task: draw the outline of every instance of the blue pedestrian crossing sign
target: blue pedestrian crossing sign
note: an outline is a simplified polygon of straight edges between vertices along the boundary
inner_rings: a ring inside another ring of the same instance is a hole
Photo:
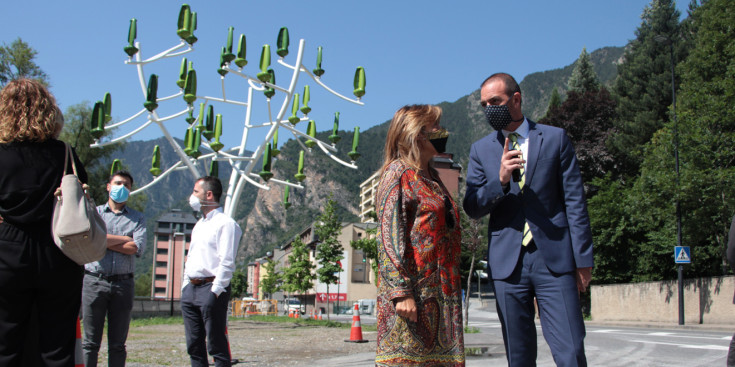
[[[690,264],[691,262],[690,247],[688,246],[675,246],[675,263],[678,264]]]

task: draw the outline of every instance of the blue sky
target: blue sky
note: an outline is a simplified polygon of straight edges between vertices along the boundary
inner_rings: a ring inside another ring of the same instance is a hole
[[[486,76],[497,71],[509,72],[520,81],[529,73],[562,67],[573,62],[585,46],[591,52],[604,46],[622,46],[632,39],[648,0],[621,0],[415,1],[195,1],[187,2],[198,15],[197,43],[186,57],[193,61],[199,81],[198,95],[221,96],[221,81],[218,73],[219,50],[226,43],[228,26],[235,26],[235,39],[241,32],[247,36],[249,62],[243,71],[253,76],[257,73],[261,46],[267,43],[273,48],[273,64],[279,84],[287,82],[287,70],[276,63],[275,46],[278,30],[283,26],[290,28],[291,48],[286,63],[294,63],[299,38],[306,41],[304,64],[309,70],[315,67],[317,45],[324,48],[322,81],[340,93],[352,97],[352,79],[357,65],[366,69],[367,83],[363,106],[357,106],[328,95],[303,76],[299,81],[299,91],[305,83],[311,86],[311,118],[316,119],[318,131],[331,129],[334,111],[341,111],[341,129],[349,130],[358,125],[363,130],[390,119],[395,110],[404,104],[451,102],[474,91]],[[129,19],[138,18],[138,36],[144,59],[180,43],[175,31],[180,1],[41,1],[10,1],[3,5],[3,19],[0,23],[0,42],[8,44],[19,37],[38,51],[37,62],[49,76],[52,89],[62,109],[83,101],[94,102],[110,91],[113,98],[113,116],[118,122],[141,110],[144,99],[135,67],[124,64]],[[178,92],[175,84],[181,59],[177,57],[146,66],[144,72],[159,74],[159,98]],[[225,145],[239,144],[245,109],[215,105],[215,112],[225,115]],[[245,100],[247,83],[230,74],[225,80],[228,98]],[[161,104],[159,112],[162,116],[181,111],[186,104],[178,98]],[[266,118],[264,98],[257,92],[253,108],[253,123]],[[173,136],[183,137],[185,122],[181,118],[164,123]],[[134,136],[133,140],[146,140],[161,136],[161,131],[154,125]],[[142,118],[119,129],[118,134],[124,133],[144,122]],[[681,0],[678,7],[684,15],[688,3]],[[282,104],[278,94],[273,99],[276,108]]]

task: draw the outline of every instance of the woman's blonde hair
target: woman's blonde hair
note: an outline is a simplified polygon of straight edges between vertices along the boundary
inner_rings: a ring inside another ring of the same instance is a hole
[[[52,138],[57,130],[57,116],[60,112],[56,106],[55,99],[45,86],[36,80],[22,78],[9,82],[0,92],[0,143],[21,142],[27,141],[32,142],[42,142]]]
[[[395,114],[391,122],[388,130],[384,152],[384,158],[383,165],[380,172],[381,176],[389,164],[395,160],[400,160],[418,172],[421,169],[420,148],[417,142],[419,136],[424,128],[433,125],[441,119],[442,111],[440,107],[432,105],[409,105],[400,108]]]

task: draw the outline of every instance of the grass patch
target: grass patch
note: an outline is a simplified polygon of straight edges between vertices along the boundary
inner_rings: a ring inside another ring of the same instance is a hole
[[[315,320],[306,318],[300,319],[289,318],[285,316],[274,316],[252,315],[246,318],[230,318],[230,322],[237,320],[276,323],[289,323],[310,326],[337,328],[347,329],[351,328],[351,322],[343,322],[323,320]],[[174,316],[172,317],[152,317],[131,319],[130,327],[138,327],[156,325],[183,325],[183,316]],[[362,331],[377,331],[377,325],[361,325]],[[107,327],[107,323],[105,323],[105,328]]]
[[[183,325],[183,316],[172,316],[170,317],[156,317],[140,318],[132,319],[130,323],[130,327],[137,327],[155,325],[176,325],[180,324]],[[105,323],[105,327],[108,325]]]
[[[274,316],[252,315],[243,320],[246,320],[262,322],[283,323],[291,323],[309,326],[314,326],[338,328],[342,328],[346,329],[351,328],[351,322],[343,322],[323,320],[315,320],[306,318],[300,319],[289,318],[285,316]],[[361,325],[362,331],[377,331],[377,325]]]
[[[479,333],[481,332],[479,328],[474,327],[470,326],[466,326],[468,327],[464,327],[464,333],[467,334],[474,334]]]

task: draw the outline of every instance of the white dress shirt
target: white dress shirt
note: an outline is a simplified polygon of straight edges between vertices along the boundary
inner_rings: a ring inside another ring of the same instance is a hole
[[[529,125],[528,121],[524,116],[524,120],[520,126],[513,132],[504,130],[502,132],[505,138],[508,138],[511,133],[517,133],[519,136],[517,140],[522,152],[523,158],[527,157],[528,149]],[[509,150],[513,150],[511,141],[509,145]],[[524,167],[525,170],[525,164]]]
[[[211,291],[219,296],[230,283],[235,266],[235,256],[242,233],[238,224],[218,207],[210,212],[198,221],[192,231],[191,241],[185,265],[183,288],[188,284],[190,278],[200,278],[215,277]]]

